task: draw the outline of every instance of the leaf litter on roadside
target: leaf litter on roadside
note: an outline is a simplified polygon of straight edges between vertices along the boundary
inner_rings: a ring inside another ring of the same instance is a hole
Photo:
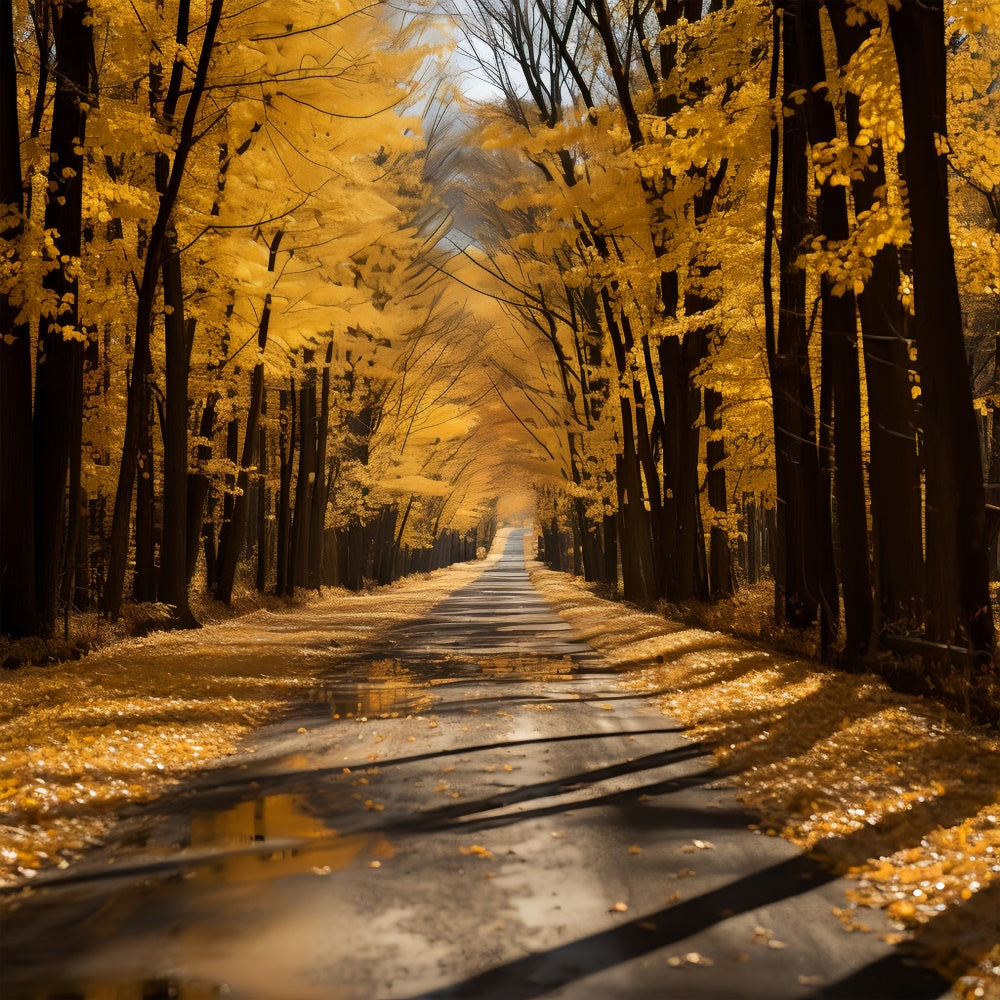
[[[812,661],[775,653],[727,635],[677,625],[661,617],[616,604],[610,616],[607,602],[567,576],[538,568],[531,577],[550,602],[623,676],[626,689],[654,694],[663,712],[682,722],[691,737],[710,747],[740,800],[758,816],[761,832],[782,836],[853,879],[855,885],[840,914],[846,930],[867,929],[858,909],[883,908],[901,935],[912,936],[965,1000],[1000,999],[1000,946],[995,901],[1000,879],[1000,745],[995,734],[973,727],[961,716],[927,700],[897,693],[873,675],[841,673]]]

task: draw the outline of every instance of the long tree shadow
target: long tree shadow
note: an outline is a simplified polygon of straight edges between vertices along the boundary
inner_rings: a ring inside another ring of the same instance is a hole
[[[613,966],[671,945],[730,917],[800,895],[839,878],[840,872],[879,853],[890,853],[928,831],[966,817],[971,804],[969,794],[956,790],[842,837],[831,837],[820,844],[815,856],[802,854],[692,899],[544,952],[527,955],[421,997],[535,997]],[[972,946],[973,957],[996,946],[996,902],[1000,892],[1000,880],[971,898],[969,903],[953,907],[918,931],[915,942],[871,963],[814,995],[824,1000],[866,998],[922,1000],[946,994],[949,982],[919,962],[914,953],[940,952],[946,933],[965,940],[978,933],[978,944]],[[698,822],[703,822],[705,814],[697,813]],[[737,814],[723,819],[735,821]]]
[[[473,800],[456,802],[420,813],[384,828],[395,832],[436,830],[445,829],[472,816],[580,790],[611,779],[663,768],[685,761],[705,757],[704,752],[695,743],[638,758],[572,774],[548,781],[537,782]],[[593,806],[635,799],[640,795],[658,795],[705,783],[719,776],[714,770],[706,769],[584,799],[574,799],[571,807]],[[566,810],[568,803],[563,803],[486,822],[496,824],[505,819],[509,822],[520,822],[530,818]]]
[[[733,917],[809,892],[837,877],[804,856],[796,856],[689,900],[642,915],[607,930],[588,935],[546,951],[529,954],[447,986],[417,995],[422,1000],[442,1000],[446,998],[500,998],[528,1000],[626,962],[665,948]],[[933,971],[907,963],[901,954],[892,954],[883,962],[855,974],[847,991],[823,993],[824,997],[852,1000],[863,997],[879,997],[883,1000],[928,1000],[942,996],[949,984]]]

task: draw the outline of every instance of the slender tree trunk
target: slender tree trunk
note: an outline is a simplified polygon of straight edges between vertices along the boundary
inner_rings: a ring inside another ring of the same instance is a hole
[[[846,631],[845,654],[851,658],[865,655],[872,637],[873,615],[872,587],[868,553],[867,509],[863,469],[860,380],[854,292],[847,289],[836,295],[830,275],[821,276],[824,377],[829,377],[833,396],[833,443],[840,564]],[[800,45],[799,49],[802,78],[807,91],[806,106],[810,140],[813,146],[837,140],[836,116],[828,95],[818,91],[827,77],[818,6],[806,3],[799,8]],[[836,243],[846,242],[849,235],[846,189],[827,180],[820,182],[817,208],[821,238]],[[822,588],[831,616],[836,598],[835,584],[825,583]],[[828,505],[829,490],[818,499]]]
[[[258,324],[257,343],[260,360],[255,364],[251,379],[250,403],[246,419],[244,438],[236,484],[237,489],[225,541],[220,547],[218,577],[216,583],[216,597],[228,605],[231,601],[237,566],[245,544],[248,520],[251,468],[256,460],[264,391],[264,367],[262,358],[266,348],[271,311],[271,296],[269,292],[265,298],[260,320]],[[284,233],[279,229],[272,239],[269,249],[268,272],[276,272],[277,256]]]
[[[34,468],[35,583],[41,631],[48,634],[55,624],[57,590],[65,537],[66,481],[71,458],[75,398],[82,398],[83,342],[63,336],[62,326],[79,332],[78,283],[70,267],[80,258],[82,234],[83,150],[88,106],[93,102],[94,68],[92,12],[87,0],[67,0],[52,11],[57,73],[52,122],[45,227],[55,231],[55,242],[62,264],[44,276],[43,285],[59,304],[53,315],[43,315],[39,327],[33,428]]]
[[[133,598],[140,602],[156,601],[155,548],[155,512],[156,502],[154,453],[151,429],[152,418],[147,401],[147,411],[145,421],[141,424],[138,445],[138,480],[135,495],[135,571],[133,579]]]
[[[258,509],[259,519],[257,526],[257,549],[256,588],[259,593],[265,593],[267,584],[269,565],[271,532],[269,530],[270,490],[267,480],[269,458],[267,448],[267,428],[262,424],[259,431],[258,456],[258,487],[260,494]],[[261,399],[261,416],[263,421],[267,411],[266,386]]]
[[[798,71],[798,5],[784,7],[781,13],[785,116],[781,127],[782,137],[781,168],[782,179],[779,302],[776,342],[768,348],[774,419],[777,490],[783,563],[778,576],[782,617],[792,628],[806,628],[816,623],[821,594],[821,554],[829,543],[823,536],[823,527],[816,515],[820,487],[815,414],[806,329],[806,274],[796,262],[808,233],[808,187],[805,115],[793,96],[803,88]],[[764,273],[768,296],[771,274]]]
[[[309,587],[319,590],[322,582],[325,548],[322,542],[324,534],[328,498],[327,477],[327,447],[330,413],[330,368],[333,358],[333,342],[332,337],[327,346],[322,374],[319,410],[317,418],[315,476],[310,517],[310,535],[312,543],[309,555]]]
[[[151,370],[150,343],[152,332],[155,295],[168,225],[178,197],[188,158],[195,142],[195,127],[199,119],[201,98],[205,89],[217,29],[222,15],[224,0],[212,0],[205,24],[196,73],[190,88],[174,156],[160,199],[156,218],[150,233],[138,295],[133,344],[132,378],[127,396],[125,429],[111,532],[107,582],[105,592],[105,611],[111,619],[119,615],[123,590],[128,544],[129,512],[138,463],[141,426],[147,412],[148,380]],[[179,91],[182,61],[179,55],[174,64],[178,87],[171,86],[173,100]]]
[[[295,407],[296,389],[292,378],[289,390],[280,390],[279,397],[279,492],[277,502],[277,544],[275,593],[279,596],[293,594],[294,584],[289,563],[291,524],[291,483],[295,453],[296,417]]]
[[[17,321],[17,308],[11,305],[5,292],[0,292],[0,481],[3,485],[3,513],[0,517],[0,634],[19,637],[35,634],[39,626],[34,557],[34,512],[32,478],[32,381],[30,332],[27,323]],[[12,6],[6,3],[0,11],[0,204],[11,206],[19,215],[24,209],[17,106],[17,90]],[[23,228],[19,223],[0,235],[0,244],[17,241]],[[45,53],[39,55],[44,65]]]
[[[706,428],[710,435],[706,446],[708,502],[713,512],[713,520],[710,530],[709,568],[710,596],[715,599],[731,596],[735,591],[734,579],[728,529],[724,526],[728,519],[728,500],[726,484],[725,457],[725,444],[722,434],[722,394],[717,389],[706,388],[704,392],[704,404]]]
[[[870,449],[869,483],[876,584],[882,625],[906,627],[920,619],[924,582],[920,469],[912,401],[907,342],[909,318],[899,298],[900,273],[897,249],[890,244],[879,251],[872,262],[872,272],[858,302],[862,332],[869,419]],[[839,64],[846,65],[870,35],[874,26],[870,19],[864,25],[847,25],[847,0],[826,0],[836,41]],[[886,181],[883,148],[878,141],[865,146],[868,168],[863,178],[851,182],[856,212],[871,211]],[[847,140],[855,144],[861,132],[859,95],[846,93]]]
[[[312,350],[303,350],[303,373],[300,391],[299,424],[299,458],[292,525],[292,585],[305,587],[309,585],[308,573],[312,540],[310,536],[312,499],[316,473],[316,376]]]
[[[189,608],[187,567],[188,465],[188,376],[196,320],[185,318],[181,263],[176,231],[171,227],[166,235],[161,272],[165,313],[165,419],[163,429],[164,470],[163,477],[163,527],[160,554],[159,599],[174,607],[174,622],[186,628],[198,625]]]
[[[915,314],[914,318],[921,382],[926,493],[925,510],[929,637],[940,642],[967,641],[976,649],[992,650],[993,628],[988,589],[985,499],[977,427],[965,354],[961,311],[949,228],[947,163],[945,150],[947,95],[943,5],[905,0],[898,10],[890,7],[890,25],[899,71],[905,134],[905,168],[912,232]]]
[[[199,548],[203,532],[206,510],[206,503],[210,485],[208,475],[202,470],[211,459],[213,452],[212,442],[215,432],[215,411],[219,396],[213,391],[206,400],[199,422],[199,435],[200,441],[197,447],[198,469],[189,474],[187,484],[187,528],[185,570],[187,584],[190,585],[196,568]]]

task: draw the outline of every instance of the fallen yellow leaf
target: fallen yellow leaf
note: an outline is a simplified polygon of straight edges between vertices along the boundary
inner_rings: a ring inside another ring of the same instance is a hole
[[[466,856],[474,856],[486,858],[493,858],[493,853],[482,845],[474,844],[468,847],[459,847],[460,853]]]

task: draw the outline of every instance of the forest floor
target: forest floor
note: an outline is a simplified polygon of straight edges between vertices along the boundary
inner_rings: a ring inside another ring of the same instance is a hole
[[[891,921],[890,941],[912,940],[964,998],[1000,998],[1000,745],[995,732],[983,730],[930,701],[895,693],[874,676],[845,674],[720,632],[690,628],[600,597],[577,580],[532,565],[532,581],[563,618],[618,671],[621,686],[651,699],[712,752],[764,836],[783,837],[853,880],[838,912],[846,931],[869,934],[866,912],[882,909]],[[67,869],[105,838],[123,807],[156,799],[191,774],[234,753],[245,735],[304,694],[332,648],[345,652],[362,647],[400,622],[415,621],[441,598],[477,577],[487,562],[443,570],[370,593],[325,592],[292,609],[262,610],[191,634],[170,632],[122,640],[77,661],[3,672],[0,680],[0,885],[24,885],[53,867]],[[279,642],[282,630],[296,637],[293,658]]]

